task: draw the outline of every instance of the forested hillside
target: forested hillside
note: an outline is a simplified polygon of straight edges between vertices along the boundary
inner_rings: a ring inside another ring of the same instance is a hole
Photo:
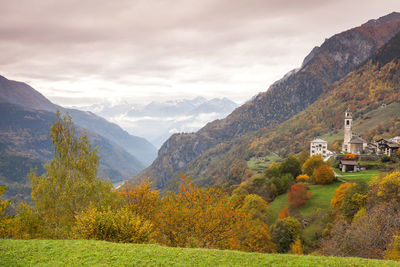
[[[328,39],[319,47],[314,48],[311,54],[307,56],[300,70],[296,71],[275,83],[265,92],[258,95],[252,100],[237,109],[225,119],[213,121],[195,133],[183,134],[176,134],[164,143],[159,152],[157,158],[151,166],[139,174],[135,179],[150,177],[155,181],[156,186],[162,188],[168,185],[178,172],[186,172],[198,176],[216,179],[228,179],[245,174],[245,161],[239,160],[232,161],[232,156],[223,165],[221,160],[217,161],[222,153],[232,149],[233,145],[238,142],[244,142],[239,137],[263,128],[271,129],[303,110],[318,99],[321,94],[326,94],[335,87],[331,85],[357,68],[400,30],[400,13],[393,13],[389,15],[336,35]],[[282,147],[279,138],[284,138],[283,134],[276,132],[278,136],[272,145]],[[244,158],[243,149],[239,149],[237,153],[240,159]],[[208,167],[209,164],[217,164],[215,168]],[[256,143],[268,146],[264,141]],[[302,147],[299,142],[296,148]],[[246,145],[254,147],[253,143]],[[227,175],[230,171],[233,175]]]
[[[52,143],[49,134],[49,130],[56,118],[54,113],[42,110],[40,111],[29,108],[24,108],[18,105],[6,103],[0,103],[0,183],[7,186],[6,198],[29,200],[31,188],[27,176],[31,169],[37,168],[38,174],[41,174],[44,170],[42,165],[53,157],[53,152]],[[90,131],[80,128],[78,132],[82,133],[86,131],[91,141],[94,145],[99,147],[101,158],[99,172],[99,176],[103,178],[110,178],[115,181],[120,181],[141,170],[144,166],[130,154],[115,144],[103,137]]]

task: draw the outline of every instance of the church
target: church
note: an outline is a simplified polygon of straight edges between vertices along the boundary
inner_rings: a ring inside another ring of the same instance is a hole
[[[356,134],[352,132],[352,114],[348,109],[345,113],[344,124],[344,139],[342,147],[342,153],[360,154],[364,152],[368,144],[367,142]]]

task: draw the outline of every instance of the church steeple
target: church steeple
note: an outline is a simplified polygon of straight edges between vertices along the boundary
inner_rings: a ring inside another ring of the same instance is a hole
[[[344,126],[344,139],[343,146],[342,148],[343,152],[349,152],[350,150],[350,142],[352,138],[352,114],[348,109],[345,111]]]

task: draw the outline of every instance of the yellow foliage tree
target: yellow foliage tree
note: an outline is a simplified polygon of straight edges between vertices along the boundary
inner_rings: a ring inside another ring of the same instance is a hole
[[[158,208],[160,203],[159,194],[159,190],[152,190],[151,186],[151,182],[148,180],[141,181],[143,182],[134,188],[130,183],[126,182],[119,188],[117,189],[117,193],[124,201],[126,206],[129,210],[132,213],[140,215],[144,219],[152,220],[153,219]]]
[[[382,199],[388,201],[392,200],[396,200],[400,202],[400,172],[393,172],[389,174],[378,180],[377,185],[378,189],[377,192],[377,196]]]
[[[111,205],[113,199],[116,199],[116,194],[111,191],[112,185],[97,178],[97,174],[99,162],[98,152],[96,148],[93,149],[86,135],[78,136],[71,118],[68,114],[62,117],[58,111],[56,114],[57,118],[50,130],[50,135],[54,148],[54,157],[50,162],[45,165],[46,172],[39,177],[33,172],[28,175],[32,183],[32,199],[35,206],[34,211],[39,213],[43,220],[43,225],[50,238],[68,238],[71,232],[70,230],[75,222],[75,216],[90,205]]]
[[[349,191],[349,189],[356,185],[356,183],[353,183],[347,182],[343,184],[342,184],[335,190],[333,198],[331,200],[331,207],[337,210],[341,208],[345,194]]]
[[[310,178],[307,174],[301,174],[296,177],[296,181],[301,182],[307,182],[311,179]]]
[[[333,182],[334,178],[334,173],[331,167],[325,164],[320,166],[314,171],[314,182],[317,184],[329,184]]]
[[[391,260],[400,261],[400,236],[394,236],[394,238],[391,244],[389,245],[384,254],[384,259],[389,260]]]
[[[295,242],[291,244],[290,245],[290,252],[294,254],[301,255],[305,254],[303,252],[303,248],[302,243],[299,237],[295,240]]]
[[[2,200],[2,196],[6,190],[6,187],[4,186],[0,186],[0,237],[8,237],[9,233],[8,229],[11,225],[11,221],[9,217],[5,215],[9,206],[11,203],[11,201],[3,199]]]
[[[188,178],[182,175],[177,183],[176,192],[171,191],[161,199],[162,207],[159,211],[154,221],[158,230],[157,237],[158,242],[169,246],[214,248],[223,249],[234,249],[250,251],[270,252],[273,251],[273,244],[269,235],[268,227],[258,219],[254,220],[240,207],[236,207],[231,204],[229,198],[218,189],[214,188],[201,189],[191,183]]]
[[[306,160],[302,167],[303,171],[309,176],[312,176],[315,170],[322,165],[325,164],[323,159],[321,155],[314,155],[312,156]]]

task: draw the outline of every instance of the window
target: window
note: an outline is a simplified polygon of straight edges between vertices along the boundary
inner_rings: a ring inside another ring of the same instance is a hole
[[[349,125],[350,123],[350,121],[348,120],[346,120],[346,125]]]

